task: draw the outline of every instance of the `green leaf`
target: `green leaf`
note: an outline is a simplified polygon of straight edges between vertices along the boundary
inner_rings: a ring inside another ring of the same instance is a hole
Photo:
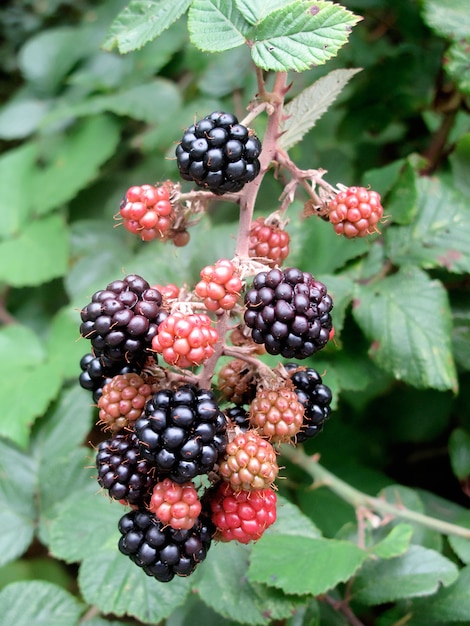
[[[235,0],[235,4],[244,17],[250,24],[255,25],[261,21],[265,17],[269,14],[279,9],[298,1],[296,0]]]
[[[315,525],[310,518],[303,514],[299,508],[286,499],[279,496],[277,502],[277,515],[276,522],[265,531],[263,537],[271,535],[281,535],[286,536],[290,535],[317,538],[321,536],[321,532]]]
[[[184,603],[190,589],[190,578],[175,577],[170,583],[161,583],[153,578],[148,576],[126,556],[119,552],[117,546],[119,533],[108,528],[108,538],[94,554],[86,557],[80,567],[78,580],[81,592],[86,602],[92,605],[96,605],[104,614],[111,613],[119,617],[125,615],[131,615],[146,623],[157,623],[166,618],[177,607]]]
[[[457,85],[460,92],[466,95],[470,95],[470,64],[469,60],[470,36],[466,38],[468,39],[455,42],[449,47],[446,53],[444,63],[444,68],[449,76]]]
[[[354,75],[361,71],[360,69],[336,69],[318,80],[304,90],[285,106],[285,120],[281,128],[283,133],[280,139],[280,144],[286,151],[298,143],[309,130],[314,127],[316,122],[337,98],[345,86]]]
[[[393,223],[404,225],[414,223],[418,209],[418,202],[417,179],[415,169],[412,164],[407,160],[402,167],[398,177],[390,193],[387,197],[385,202],[383,202],[384,208],[385,220],[389,216]]]
[[[470,133],[467,133],[458,140],[452,153],[449,158],[451,164],[455,186],[464,194],[469,195],[470,193],[470,183],[468,173],[470,166]]]
[[[341,6],[328,1],[311,2],[304,1],[289,5],[268,15],[255,27],[250,35],[252,42],[252,55],[254,63],[263,69],[283,72],[293,70],[300,72],[322,64],[337,54],[338,50],[347,42],[351,29],[360,19]]]
[[[425,268],[444,267],[451,272],[470,272],[470,255],[468,251],[468,242],[470,238],[470,215],[465,197],[437,179],[422,178],[417,180],[418,198],[418,211],[411,225],[388,229],[385,236],[387,253],[390,259],[398,265],[413,263]]]
[[[48,102],[30,98],[18,99],[15,98],[0,109],[0,138],[8,140],[17,139],[22,139],[32,134],[39,126],[49,107]]]
[[[441,283],[431,279],[423,272],[416,268],[401,269],[398,273],[370,285],[357,285],[357,293],[353,310],[354,318],[368,339],[372,342],[369,353],[376,364],[395,376],[418,388],[457,389],[457,378],[450,345],[451,317],[446,293]]]
[[[80,369],[78,365],[81,358],[86,352],[85,344],[80,340],[79,329],[79,318],[77,311],[68,306],[61,309],[52,317],[46,345],[49,357],[52,362],[57,364],[64,378],[77,378],[80,373]]]
[[[32,182],[33,190],[29,192],[35,197],[34,207],[37,213],[43,214],[73,199],[77,193],[89,184],[99,174],[99,168],[114,154],[120,139],[119,128],[115,120],[107,116],[99,115],[82,121],[61,138],[57,148],[47,166],[38,171]]]
[[[367,557],[366,553],[350,542],[297,536],[272,535],[265,537],[256,544],[253,549],[248,575],[250,581],[259,582],[282,589],[285,593],[318,595],[324,593],[338,584],[347,580],[353,575]]]
[[[400,523],[398,525],[394,526],[385,538],[373,546],[370,551],[377,557],[383,559],[393,558],[401,555],[408,549],[414,529],[410,524]]]
[[[139,49],[157,37],[174,23],[179,17],[185,13],[191,4],[191,0],[173,0],[169,2],[165,0],[132,0],[129,4],[117,17],[112,24],[103,46],[104,50],[112,50],[115,46],[123,54]]]
[[[0,243],[0,280],[15,287],[34,286],[64,275],[67,271],[68,257],[68,233],[64,221],[60,215],[53,214],[31,222],[23,228],[21,234],[16,237]]]
[[[404,555],[386,560],[375,561],[371,560],[365,563],[355,577],[351,589],[351,595],[354,600],[369,605],[374,605],[419,596],[429,596],[436,593],[441,584],[446,587],[455,581],[458,576],[458,570],[454,563],[437,552],[420,546],[412,545]]]
[[[195,619],[197,615],[197,626],[201,625],[220,626],[228,626],[227,620],[221,615],[202,602],[197,593],[192,593],[188,598],[184,604],[176,609],[165,622],[165,626],[196,626]]]
[[[79,618],[85,607],[78,602],[72,595],[60,587],[51,583],[43,581],[33,581],[29,582],[14,582],[4,588],[0,595],[0,601],[2,608],[2,621],[5,625],[26,626],[72,626],[78,624]]]
[[[443,624],[449,624],[452,622],[466,622],[470,621],[470,596],[469,592],[470,584],[470,565],[460,571],[458,579],[450,586],[441,588],[431,597],[424,599],[418,599],[413,602],[412,607],[413,613],[417,613],[424,623],[439,622]]]
[[[450,39],[456,39],[470,37],[470,17],[468,9],[468,4],[466,0],[447,0],[445,4],[436,0],[426,0],[423,4],[423,15],[425,22],[439,34]]]
[[[211,52],[219,52],[237,47],[245,43],[245,35],[250,27],[234,3],[223,0],[193,0],[189,13],[188,26],[191,42],[201,50]]]
[[[2,356],[0,363],[0,374],[2,378],[10,371],[38,365],[44,360],[45,355],[45,351],[40,341],[35,333],[29,328],[16,323],[11,325],[0,328],[0,352]]]
[[[450,435],[448,449],[453,472],[458,479],[465,480],[470,477],[470,434],[466,431],[457,427]]]
[[[325,275],[321,274],[316,277],[327,286],[328,293],[332,296],[334,305],[332,312],[332,317],[335,330],[335,337],[340,334],[343,327],[346,310],[352,300],[354,291],[354,283],[348,276],[342,275]]]
[[[453,550],[463,563],[470,564],[470,541],[466,538],[454,535],[449,535],[447,538]],[[455,519],[454,523],[470,530],[470,511],[467,510]]]
[[[2,190],[0,197],[0,213],[2,217],[0,224],[0,240],[4,238],[19,234],[20,230],[32,211],[33,198],[28,182],[32,173],[37,152],[37,146],[33,143],[26,143],[21,146],[5,152],[0,158],[0,186]]]
[[[34,497],[35,466],[30,456],[20,451],[12,444],[0,439],[0,525],[2,532],[0,536],[0,565],[10,562],[24,553],[33,539],[36,515]]]

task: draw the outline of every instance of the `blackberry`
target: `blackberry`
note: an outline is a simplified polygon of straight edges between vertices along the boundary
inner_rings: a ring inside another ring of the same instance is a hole
[[[108,384],[116,375],[122,374],[135,373],[140,374],[148,357],[142,355],[128,364],[124,358],[122,361],[113,361],[102,356],[101,357],[95,356],[91,353],[86,353],[80,361],[80,367],[82,371],[79,377],[79,383],[81,387],[92,392],[94,402],[97,403],[102,395],[104,385]]]
[[[224,412],[226,416],[234,425],[239,427],[241,431],[246,431],[250,426],[249,412],[242,406],[238,405],[234,405],[234,406],[227,408]]]
[[[111,498],[133,505],[144,502],[150,494],[153,483],[150,464],[140,456],[139,443],[133,432],[125,434],[117,434],[99,444],[96,459],[96,465],[98,472],[97,480],[101,487],[107,490]]]
[[[215,527],[207,516],[202,515],[191,529],[176,530],[160,521],[151,513],[145,510],[133,510],[124,515],[119,521],[118,526],[121,536],[118,546],[121,553],[128,556],[133,562],[144,570],[147,575],[155,578],[161,582],[168,582],[176,576],[188,576],[195,570],[196,566],[206,558],[215,531]]]
[[[181,484],[190,481],[196,476],[210,472],[224,451],[227,443],[226,420],[210,390],[199,389],[191,385],[183,385],[174,391],[167,389],[160,390],[147,403],[144,415],[135,422],[135,432],[139,440],[142,456],[155,465],[158,476],[163,478],[167,476],[176,483]]]
[[[132,362],[143,357],[151,347],[151,343],[157,332],[159,324],[168,316],[168,312],[161,308],[162,302],[162,294],[156,289],[150,287],[149,283],[139,276],[134,274],[126,276],[123,280],[116,280],[109,284],[105,290],[100,290],[94,293],[90,302],[81,310],[81,317],[80,334],[84,337],[90,339],[95,356],[104,356],[108,361],[117,363]]]
[[[332,300],[324,284],[314,279],[312,275],[297,268],[288,268],[284,270],[276,268],[258,273],[254,278],[252,288],[246,293],[245,300],[246,310],[243,318],[247,326],[252,329],[252,337],[255,343],[264,344],[268,353],[275,355],[280,354],[287,358],[305,359],[324,347],[328,341],[332,324],[330,312],[333,306]]]
[[[296,441],[301,443],[310,438],[314,437],[322,431],[324,423],[328,418],[331,410],[330,405],[332,398],[332,394],[330,388],[323,383],[320,375],[314,368],[299,368],[298,364],[294,363],[286,363],[284,366],[293,382],[298,399],[305,409],[303,425],[296,437]]]
[[[253,180],[259,174],[260,166],[258,158],[261,152],[261,143],[253,131],[239,123],[237,118],[233,114],[216,111],[187,128],[176,150],[177,163],[181,177],[185,180],[195,182],[197,186],[219,195],[229,192],[239,192],[245,184]]]

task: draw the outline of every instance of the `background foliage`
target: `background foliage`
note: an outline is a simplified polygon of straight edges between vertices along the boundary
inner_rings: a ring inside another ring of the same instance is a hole
[[[78,386],[79,360],[89,347],[78,339],[78,312],[93,292],[126,272],[141,273],[150,283],[195,283],[201,268],[228,254],[239,217],[234,207],[221,201],[192,232],[190,244],[184,249],[139,242],[121,228],[113,228],[113,217],[127,186],[178,178],[173,154],[175,142],[194,117],[221,108],[242,116],[257,87],[251,59],[268,70],[280,70],[265,41],[276,26],[266,2],[236,2],[223,37],[215,26],[223,3],[211,0],[155,2],[11,0],[0,11],[0,206],[0,503],[0,594],[3,624],[115,626],[126,623],[207,624],[286,624],[290,626],[359,624],[398,625],[470,624],[470,541],[408,519],[365,529],[367,551],[359,547],[357,518],[348,486],[442,521],[470,528],[469,500],[470,488],[470,115],[470,19],[465,0],[443,4],[435,0],[346,0],[342,5],[365,19],[320,59],[304,57],[305,63],[293,67],[291,99],[315,82],[321,113],[321,79],[337,69],[350,69],[350,79],[336,101],[298,143],[292,138],[290,154],[300,168],[326,168],[329,183],[370,185],[382,194],[387,219],[381,236],[359,241],[343,241],[322,219],[301,220],[301,200],[290,209],[291,264],[304,268],[326,283],[335,297],[335,342],[310,361],[334,392],[334,410],[323,434],[305,447],[347,487],[310,489],[309,466],[287,465],[277,523],[255,546],[216,544],[193,578],[165,585],[148,578],[116,550],[116,526],[122,508],[98,495],[92,466],[95,413],[88,394]],[[277,207],[282,184],[267,175],[258,198],[257,214],[266,215]],[[295,58],[292,39],[279,37],[282,59]],[[292,8],[278,0],[268,4],[283,19]],[[241,43],[253,31],[259,40],[251,50]],[[260,137],[266,120],[254,121]],[[315,60],[328,63],[307,70]]]

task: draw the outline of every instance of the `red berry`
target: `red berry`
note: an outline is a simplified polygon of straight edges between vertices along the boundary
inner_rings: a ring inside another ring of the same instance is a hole
[[[252,427],[256,428],[259,434],[273,442],[289,442],[291,438],[296,436],[303,424],[304,414],[304,408],[298,399],[294,388],[282,387],[278,389],[268,389],[260,390],[255,397],[250,406],[250,423]]]
[[[280,225],[260,217],[251,224],[250,233],[250,238],[249,257],[261,257],[267,260],[267,264],[272,267],[276,265],[280,266],[287,257],[289,253],[290,235],[280,227]]]
[[[335,232],[348,238],[363,237],[378,231],[377,224],[383,216],[383,209],[380,196],[377,192],[361,187],[350,187],[340,192],[329,202],[328,215],[329,220],[334,226]]]
[[[218,340],[218,334],[209,317],[204,314],[185,314],[177,311],[165,319],[159,327],[158,334],[152,339],[152,348],[163,356],[164,360],[169,364],[184,368],[200,365],[214,354],[214,345]]]
[[[270,443],[253,430],[247,430],[236,435],[232,441],[227,444],[226,454],[219,467],[219,475],[236,491],[242,490],[249,491],[270,488],[276,479],[279,470],[274,449]]]
[[[154,487],[148,508],[164,525],[168,525],[175,529],[179,530],[183,529],[188,530],[192,528],[197,520],[201,511],[202,506],[193,482],[181,484],[174,483],[170,478],[166,478],[157,483]]]
[[[202,280],[196,285],[195,290],[196,294],[204,299],[204,303],[207,309],[211,311],[216,311],[220,309],[230,310],[234,307],[238,300],[242,289],[242,282],[238,275],[235,267],[231,261],[227,259],[222,259],[217,261],[214,266],[207,266],[201,270],[200,274]]]
[[[277,497],[275,492],[269,488],[253,492],[241,491],[234,491],[228,483],[222,482],[210,497],[210,505],[212,513],[212,520],[217,529],[215,538],[225,542],[235,540],[243,544],[258,540],[267,528],[275,522]]]
[[[125,428],[132,427],[135,421],[142,415],[146,403],[156,391],[155,385],[148,383],[138,373],[129,373],[125,374],[119,374],[113,377],[110,382],[104,385],[102,394],[98,401],[100,423],[113,432],[117,432]]]
[[[121,204],[120,211],[120,215],[124,220],[123,224],[126,229],[134,234],[139,234],[142,240],[146,241],[150,241],[156,238],[164,239],[171,227],[173,210],[170,200],[170,196],[171,186],[167,183],[158,187],[150,185],[133,186],[128,189],[125,197]]]

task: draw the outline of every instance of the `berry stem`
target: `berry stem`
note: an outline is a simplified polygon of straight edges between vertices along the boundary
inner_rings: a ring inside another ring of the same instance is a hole
[[[353,487],[335,475],[318,463],[315,456],[308,456],[302,449],[283,446],[282,453],[286,458],[306,471],[316,483],[326,486],[356,509],[365,508],[371,511],[391,516],[416,523],[446,535],[453,535],[470,539],[470,529],[429,516],[409,509],[401,505],[394,505],[381,498],[370,496]]]
[[[205,362],[201,371],[199,379],[199,386],[202,388],[210,388],[211,380],[218,360],[223,353],[224,347],[223,337],[224,339],[229,327],[229,315],[226,310],[217,317],[217,330],[219,338],[214,347],[214,352],[210,358]]]

